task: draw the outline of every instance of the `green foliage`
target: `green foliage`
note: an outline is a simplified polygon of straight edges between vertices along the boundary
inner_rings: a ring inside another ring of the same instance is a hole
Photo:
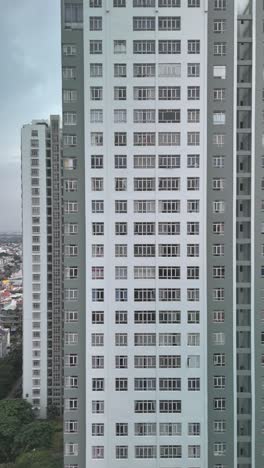
[[[61,421],[36,420],[31,406],[29,403],[23,400],[2,400],[0,403],[0,468],[62,468],[63,464],[63,434]]]
[[[44,421],[34,421],[23,428],[16,436],[14,440],[14,449],[17,453],[28,452],[34,449],[47,449],[51,448],[52,443],[53,439],[53,435],[55,431],[55,427],[52,422]]]
[[[14,441],[16,436],[22,428],[23,426],[32,422],[34,418],[33,412],[30,404],[23,400],[1,400],[0,405],[0,463],[4,463],[9,462],[14,460],[15,456],[14,445]]]
[[[22,350],[21,346],[16,348],[12,348],[9,354],[4,358],[0,360],[0,400],[7,397],[9,393],[19,377],[21,376],[22,368]]]
[[[62,455],[55,455],[48,451],[35,451],[23,454],[17,458],[15,468],[63,468],[63,459]]]

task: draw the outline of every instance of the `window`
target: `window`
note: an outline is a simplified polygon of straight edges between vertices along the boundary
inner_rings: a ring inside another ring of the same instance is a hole
[[[126,87],[121,87],[115,86],[114,89],[114,100],[126,100],[127,96]]]
[[[128,446],[116,446],[116,459],[127,459],[128,457]]]
[[[133,0],[133,7],[155,7],[155,0]]]
[[[103,75],[103,65],[98,63],[91,63],[90,66],[90,77],[102,77]]]
[[[181,445],[161,445],[160,448],[160,458],[181,458],[182,456],[182,449]]]
[[[98,101],[103,99],[103,88],[101,87],[90,87],[90,99],[93,101]]]
[[[196,378],[192,377],[193,378],[188,378],[188,391],[200,391],[200,378]]]
[[[151,436],[156,435],[157,432],[156,427],[156,423],[135,423],[134,426],[134,435],[139,436]]]
[[[144,445],[140,446],[135,446],[135,458],[138,459],[143,459],[148,458],[146,459],[152,458],[156,458],[157,456],[157,447],[154,445]]]
[[[158,119],[159,123],[179,123],[181,119],[180,109],[160,109],[158,112]]]
[[[155,123],[155,109],[135,109],[134,112],[134,123]]]
[[[188,109],[187,118],[188,123],[199,123],[200,121],[200,110],[198,109]]]
[[[120,222],[116,222],[115,225],[115,234],[118,235],[127,235],[127,224],[125,221],[124,223]]]
[[[118,302],[126,302],[128,299],[128,293],[127,289],[117,288],[115,290],[115,301]]]
[[[199,146],[200,144],[200,132],[187,132],[187,142],[188,146]]]
[[[180,301],[181,299],[181,292],[180,288],[159,288],[159,301],[169,302]]]
[[[92,400],[92,413],[95,414],[104,414],[104,401],[102,400]]]
[[[224,301],[224,288],[214,288],[212,292],[213,297],[213,301]]]
[[[215,256],[223,256],[224,254],[224,244],[213,244],[212,249],[212,255]]]
[[[213,156],[212,161],[212,166],[215,168],[224,168],[225,156]]]
[[[114,40],[114,54],[125,54],[126,52],[126,41],[124,40]]]
[[[115,132],[114,135],[114,145],[117,146],[126,146],[127,142],[127,136],[126,132]]]
[[[92,436],[104,436],[104,424],[102,423],[93,423],[92,426]]]
[[[179,132],[159,132],[158,137],[158,142],[159,146],[179,146],[181,143],[181,133]]]
[[[200,346],[200,334],[198,333],[188,333],[187,338],[187,345],[190,346]]]
[[[150,177],[146,178],[134,178],[134,190],[137,191],[154,191],[155,189],[155,182],[156,182],[155,178],[151,178]]]
[[[156,138],[155,132],[134,132],[134,143],[133,141],[134,146],[155,146],[155,136]]]
[[[213,178],[212,181],[212,189],[215,191],[222,191],[224,190],[225,180],[224,178]]]
[[[103,169],[104,165],[104,162],[103,155],[91,155],[91,168],[94,169]]]
[[[180,7],[181,5],[181,0],[157,0],[159,1],[158,6],[161,7]]]
[[[134,87],[134,100],[154,100],[155,98],[155,87]]]
[[[103,110],[101,109],[94,109],[90,110],[90,122],[93,123],[102,123],[103,121]]]
[[[128,338],[127,333],[116,333],[115,336],[115,345],[118,346],[127,346],[128,344]]]
[[[156,368],[156,356],[149,355],[143,356],[138,355],[134,356],[134,367],[137,368]]]
[[[126,64],[114,64],[114,77],[118,77],[122,78],[127,76],[127,73]]]
[[[158,65],[158,73],[159,77],[166,77],[164,78],[173,77],[180,77],[181,75],[181,64],[179,63],[163,63]]]
[[[104,459],[104,446],[92,446],[92,459]]]
[[[126,0],[113,0],[113,7],[126,7]]]
[[[104,179],[100,177],[92,177],[91,180],[91,190],[94,191],[103,191],[104,189]]]
[[[196,7],[200,7],[200,0],[188,0],[188,7],[192,8],[193,6],[193,8]]]
[[[78,254],[78,246],[76,245],[65,245],[65,256],[77,256]]]
[[[100,16],[90,16],[89,21],[90,31],[102,31],[102,17]]]
[[[74,44],[63,44],[62,51],[64,56],[76,56],[77,54],[77,46]]]
[[[198,235],[199,233],[199,222],[187,222],[187,234],[190,235]]]
[[[225,56],[226,54],[226,42],[214,42],[214,56]]]
[[[134,256],[137,257],[155,257],[155,244],[135,244],[134,247]]]
[[[127,356],[116,356],[115,359],[115,367],[119,369],[127,368],[128,366],[128,360]],[[127,434],[123,434],[121,435],[125,435]]]
[[[158,190],[161,191],[176,191],[180,190],[180,178],[178,177],[159,177],[158,182]]]
[[[159,244],[159,256],[162,257],[179,257],[180,255],[180,244]]]
[[[162,391],[180,391],[181,389],[181,379],[179,378],[159,378],[159,390]]]
[[[102,7],[102,0],[90,0],[90,7],[97,8],[98,8]]]
[[[116,311],[115,314],[115,323],[118,324],[127,324],[128,322],[128,318],[127,311]]]
[[[155,301],[156,297],[156,290],[151,288],[147,289],[134,289],[134,301],[137,302],[146,302]]]
[[[181,91],[179,86],[169,86],[171,87],[160,86],[159,89],[159,100],[180,100],[181,96]]]
[[[119,280],[126,279],[127,279],[127,267],[123,266],[116,266],[115,269],[115,279]]]
[[[223,147],[225,143],[225,134],[213,134],[213,145],[217,146],[218,147]]]
[[[68,27],[78,27],[79,24],[83,22],[83,6],[80,2],[79,4],[73,3],[65,3],[64,8],[64,16],[65,26]]]
[[[213,114],[213,124],[216,125],[224,125],[226,122],[226,113],[223,111],[215,111]]]
[[[144,17],[133,17],[133,31],[154,31],[155,29],[155,17],[148,16]]]
[[[213,66],[213,77],[216,78],[222,79],[226,79],[226,66],[224,65],[217,65]]]
[[[102,40],[90,40],[89,47],[90,45],[90,54],[93,55],[102,54],[103,52],[103,47]]]
[[[135,400],[134,403],[134,409],[135,413],[156,413],[156,401],[154,400]]]
[[[159,409],[160,413],[181,413],[181,401],[179,400],[160,400],[159,403]]]
[[[95,302],[103,302],[104,300],[104,289],[92,289],[92,301]]]
[[[92,368],[95,369],[103,369],[104,367],[104,356],[92,356]]]
[[[180,213],[180,200],[159,200],[159,212],[164,213]]]
[[[188,63],[187,66],[187,76],[191,78],[195,77],[199,77],[200,75],[200,64],[198,63]]]
[[[65,456],[78,456],[79,452],[79,445],[76,443],[66,443],[64,452]]]
[[[134,381],[134,390],[137,391],[155,391],[156,389],[156,378],[135,378]]]
[[[92,257],[104,257],[104,245],[102,244],[92,244]]]
[[[195,310],[191,310],[187,312],[187,320],[188,324],[199,324],[200,322],[200,311]]]
[[[180,271],[180,267],[163,267],[159,266],[158,269],[159,279],[180,279],[181,276]]]
[[[158,227],[158,231],[159,235],[180,235],[180,222],[159,222]]]
[[[224,101],[225,99],[225,88],[214,88],[213,94],[214,100],[215,101]]]
[[[181,17],[175,17],[171,16],[165,17],[159,16],[158,19],[158,27],[159,31],[176,31],[181,29]]]
[[[127,189],[127,178],[116,177],[115,180],[115,191],[126,191]]]
[[[156,201],[154,200],[134,200],[134,213],[155,213],[155,205]]]
[[[63,99],[64,103],[76,102],[77,100],[77,90],[63,90]]]
[[[213,234],[219,235],[223,235],[224,233],[224,223],[222,222],[217,222],[212,224],[212,230]]]
[[[155,41],[153,40],[134,40],[133,43],[133,53],[136,54],[155,54]]]
[[[126,169],[127,167],[127,156],[125,155],[115,155],[114,159],[115,161],[115,169]]]
[[[128,379],[126,378],[116,378],[115,381],[115,391],[127,391],[128,389]]]
[[[222,19],[218,19],[213,21],[213,29],[214,33],[221,33],[225,32],[226,26],[226,20]]]
[[[216,367],[225,367],[226,363],[226,358],[225,353],[214,353],[213,358],[213,365]]]
[[[192,423],[188,423],[188,435],[191,436],[200,436],[201,430],[200,423],[194,422],[190,422]]]
[[[159,367],[162,368],[181,368],[181,356],[179,355],[162,355],[160,356],[159,357]]]
[[[116,244],[115,247],[115,257],[127,257],[127,245],[125,244]]]
[[[134,345],[137,346],[156,346],[156,334],[154,333],[135,333],[134,336]]]
[[[63,115],[63,121],[64,125],[70,125],[72,126],[77,124],[77,113],[75,112],[64,112]]]
[[[196,86],[188,86],[187,89],[187,96],[188,100],[199,100],[200,98],[200,87]]]
[[[200,40],[188,40],[188,54],[199,54],[200,52]]]
[[[180,54],[181,52],[181,41],[179,40],[159,40],[158,47],[159,45],[159,54]]]
[[[214,10],[217,11],[219,10],[222,11],[226,10],[226,0],[214,0]]]
[[[180,155],[160,155],[158,156],[159,160],[159,168],[168,169],[176,168],[180,168],[180,165],[181,159]]]

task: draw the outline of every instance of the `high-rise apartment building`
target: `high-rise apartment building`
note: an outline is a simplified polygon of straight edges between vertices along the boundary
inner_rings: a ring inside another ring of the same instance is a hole
[[[63,96],[65,279],[64,284],[65,310],[65,468],[121,467],[198,468],[261,468],[264,464],[264,347],[264,164],[263,1],[253,0],[62,0],[62,58]]]
[[[59,116],[50,116],[50,123],[42,120],[23,126],[22,131],[21,151],[22,155],[22,197],[23,219],[23,286],[24,290],[23,339],[23,397],[31,403],[37,415],[41,417],[46,417],[49,410],[61,414],[63,409],[63,312],[62,235],[61,138],[60,120]]]

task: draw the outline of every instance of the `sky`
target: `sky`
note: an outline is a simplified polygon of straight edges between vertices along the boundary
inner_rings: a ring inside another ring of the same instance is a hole
[[[47,119],[50,114],[61,114],[61,83],[60,50],[60,0],[9,0],[1,2],[0,29],[0,61],[1,65],[0,84],[0,221],[0,232],[11,231],[21,231],[21,208],[20,133],[22,125],[30,123],[32,119]]]

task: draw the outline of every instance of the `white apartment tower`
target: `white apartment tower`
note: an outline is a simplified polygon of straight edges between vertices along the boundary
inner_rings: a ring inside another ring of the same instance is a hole
[[[263,464],[263,418],[264,307],[264,240],[264,175],[263,30],[264,12],[261,0],[62,0],[63,149],[65,266],[64,271],[64,382],[65,468],[260,468]]]
[[[24,291],[23,310],[23,397],[31,403],[36,414],[42,418],[46,417],[49,411],[62,413],[63,403],[63,366],[62,362],[63,340],[63,320],[62,309],[63,301],[62,278],[62,215],[61,211],[62,201],[61,174],[61,139],[60,120],[59,116],[50,116],[50,122],[39,120],[23,126],[21,142],[22,168],[22,198],[23,220],[23,287]]]

